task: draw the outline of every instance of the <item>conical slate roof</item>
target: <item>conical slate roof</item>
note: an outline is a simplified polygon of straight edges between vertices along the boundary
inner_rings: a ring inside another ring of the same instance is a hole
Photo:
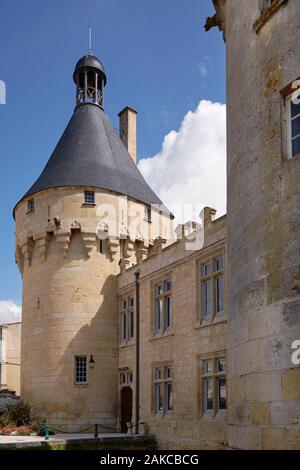
[[[104,111],[98,105],[85,103],[76,107],[73,115],[54,151],[40,176],[25,195],[25,197],[46,189],[60,187],[76,186],[100,188],[110,190],[133,198],[146,204],[162,204],[160,200],[147,184],[112,125]]]

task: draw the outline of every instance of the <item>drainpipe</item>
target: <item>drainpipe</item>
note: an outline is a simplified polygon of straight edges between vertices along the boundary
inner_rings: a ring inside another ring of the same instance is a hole
[[[136,297],[136,382],[136,391],[135,414],[135,434],[138,435],[139,433],[139,410],[140,402],[139,404],[140,398],[140,271],[138,270],[134,272],[135,277]]]

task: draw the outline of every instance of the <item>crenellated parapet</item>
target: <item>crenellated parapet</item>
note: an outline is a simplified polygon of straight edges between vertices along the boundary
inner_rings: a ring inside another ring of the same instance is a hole
[[[73,234],[80,233],[82,243],[85,249],[85,254],[86,258],[90,258],[93,251],[97,252],[99,248],[100,240],[105,241],[106,253],[112,261],[117,260],[121,270],[125,269],[133,264],[140,264],[146,259],[153,248],[158,246],[158,239],[154,242],[143,239],[140,233],[137,233],[135,238],[127,236],[123,233],[118,236],[110,233],[109,228],[106,224],[100,224],[100,230],[94,222],[94,232],[91,226],[83,221],[72,220],[56,220],[56,222],[49,222],[45,227],[44,232],[40,231],[36,234],[31,230],[22,233],[22,236],[18,236],[16,242],[15,258],[22,275],[25,266],[31,267],[33,258],[43,261],[47,261],[49,254],[49,248],[51,243],[56,243],[57,251],[65,260],[68,256],[69,250]]]

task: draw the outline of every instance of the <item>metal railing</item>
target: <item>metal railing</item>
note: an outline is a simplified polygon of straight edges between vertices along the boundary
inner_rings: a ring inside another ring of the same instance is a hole
[[[56,428],[46,423],[45,426],[44,431],[45,441],[49,440],[50,433],[51,431],[55,433],[66,434],[83,434],[87,432],[89,430],[94,430],[94,438],[98,438],[99,436],[99,429],[103,429],[107,431],[115,432],[116,433],[120,433],[121,431],[119,427],[115,427],[107,426],[97,423],[93,424],[78,431],[64,431],[66,430]]]

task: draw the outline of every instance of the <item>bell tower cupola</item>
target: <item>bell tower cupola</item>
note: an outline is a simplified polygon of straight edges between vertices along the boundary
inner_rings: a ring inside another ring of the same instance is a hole
[[[76,85],[76,106],[87,103],[91,103],[96,105],[103,109],[104,109],[104,88],[106,84],[106,76],[103,64],[97,57],[93,56],[91,52],[81,58],[77,63],[73,74],[73,78]]]

